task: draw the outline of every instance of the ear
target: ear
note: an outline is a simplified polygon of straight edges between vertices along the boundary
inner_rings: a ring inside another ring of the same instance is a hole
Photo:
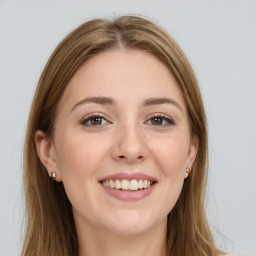
[[[51,139],[47,137],[43,131],[39,130],[35,132],[35,141],[36,145],[37,153],[42,163],[45,167],[47,170],[49,177],[51,177],[51,173],[54,172],[56,173],[56,178],[55,180],[59,182],[61,181],[61,178],[57,163],[55,146]]]
[[[198,148],[199,144],[199,140],[197,136],[193,136],[193,137],[190,142],[187,161],[187,167],[185,168],[192,168],[194,162],[197,155]],[[189,174],[185,169],[185,177],[186,179],[189,175]]]

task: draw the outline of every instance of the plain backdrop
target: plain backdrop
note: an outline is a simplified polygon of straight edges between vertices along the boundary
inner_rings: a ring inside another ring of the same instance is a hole
[[[256,1],[194,0],[180,1],[142,0],[74,1],[4,1],[0,1],[0,256],[19,256],[22,240],[23,208],[24,204],[22,192],[22,151],[27,119],[34,90],[41,72],[50,54],[63,37],[74,28],[86,20],[96,17],[111,17],[123,14],[141,14],[147,16],[167,30],[181,46],[192,63],[201,87],[208,118],[210,141],[210,165],[209,186],[207,200],[207,210],[212,228],[218,245],[226,251],[241,253],[256,253],[256,112]]]

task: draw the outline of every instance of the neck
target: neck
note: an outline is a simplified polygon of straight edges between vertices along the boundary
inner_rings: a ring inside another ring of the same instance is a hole
[[[77,230],[79,246],[79,256],[104,256],[124,256],[128,255],[139,256],[143,255],[150,256],[166,256],[166,222],[165,222],[152,228],[146,232],[142,234],[124,235],[114,234],[108,231],[104,230],[100,230],[96,228],[89,228],[88,226],[84,229],[80,227]]]

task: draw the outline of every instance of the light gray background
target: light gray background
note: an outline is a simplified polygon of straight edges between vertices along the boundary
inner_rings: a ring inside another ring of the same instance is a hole
[[[248,253],[256,252],[256,115],[256,1],[195,1],[163,1],[155,0],[125,1],[121,0],[97,1],[0,1],[0,190],[0,256],[14,256],[19,254],[22,238],[21,233],[23,208],[22,191],[22,149],[27,119],[34,90],[41,71],[50,54],[60,40],[70,31],[85,20],[94,17],[110,17],[121,14],[134,13],[146,15],[164,27],[179,43],[191,61],[200,83],[208,116],[210,139],[210,177],[208,199],[208,212],[211,225],[222,234],[214,231],[217,242],[221,247],[229,251]]]

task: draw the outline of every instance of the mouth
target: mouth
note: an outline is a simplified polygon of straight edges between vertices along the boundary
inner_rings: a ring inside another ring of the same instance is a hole
[[[145,174],[141,173],[119,173],[117,174],[110,175],[99,180],[99,183],[106,193],[111,196],[123,201],[136,201],[144,198],[150,195],[156,186],[158,182],[155,178]]]
[[[103,185],[102,186],[112,189],[123,191],[130,191],[134,192],[140,190],[144,190],[149,188],[157,182],[149,179],[138,179],[140,180],[134,179],[130,180],[126,179],[111,179],[109,180],[103,180],[99,182]]]

